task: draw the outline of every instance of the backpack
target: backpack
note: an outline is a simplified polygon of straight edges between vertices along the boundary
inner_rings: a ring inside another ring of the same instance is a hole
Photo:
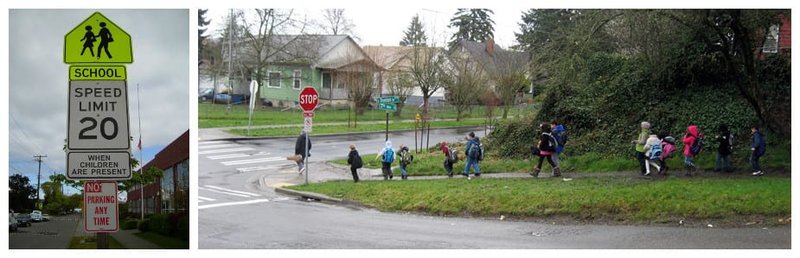
[[[384,153],[383,156],[383,162],[386,163],[393,163],[394,159],[394,152],[391,148],[387,148]]]
[[[549,139],[547,143],[548,144],[547,146],[552,148],[553,151],[555,151],[558,146],[558,142],[554,136],[552,134],[548,133],[542,133],[545,135],[549,136]]]
[[[701,135],[697,137],[696,138],[694,142],[690,148],[690,152],[692,155],[696,155],[700,154],[704,145],[704,141],[702,135]]]
[[[482,144],[478,143],[471,145],[469,150],[467,152],[468,156],[472,159],[476,160],[480,160],[479,161],[483,159],[483,152],[484,152],[483,148],[484,148]]]
[[[655,160],[660,158],[661,154],[663,153],[660,141],[658,144],[654,144],[650,145],[650,154],[648,158],[651,160]]]
[[[456,152],[453,149],[449,149],[449,151],[447,159],[448,163],[453,164],[457,162],[458,161]]]
[[[359,155],[355,155],[352,166],[357,169],[363,167],[363,162],[360,156]]]
[[[413,160],[413,156],[410,152],[406,151],[401,151],[400,154],[400,160],[401,164],[406,164],[404,165],[410,164]]]
[[[661,145],[662,151],[660,158],[661,160],[665,160],[671,156],[672,154],[676,149],[674,145],[674,137],[672,142],[666,140],[662,142],[662,147]]]
[[[555,136],[556,141],[557,139],[558,146],[563,146],[567,143],[568,139],[568,137],[566,133],[566,127],[562,126],[564,125],[559,125],[559,128],[560,126],[562,130],[560,130]]]

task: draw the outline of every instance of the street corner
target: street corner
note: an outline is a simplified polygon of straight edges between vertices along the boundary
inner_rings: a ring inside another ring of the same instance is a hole
[[[282,188],[290,186],[292,186],[296,185],[296,184],[284,182],[279,182],[281,183],[276,183],[268,185],[269,187],[274,188]],[[266,179],[264,183],[267,184]]]

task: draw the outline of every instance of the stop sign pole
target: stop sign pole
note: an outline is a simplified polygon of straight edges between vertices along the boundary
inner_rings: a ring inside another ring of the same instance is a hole
[[[319,95],[316,89],[310,86],[307,86],[301,90],[299,96],[299,103],[304,112],[304,120],[308,120],[310,123],[303,123],[308,125],[306,128],[304,125],[305,141],[305,152],[303,158],[303,162],[304,166],[301,170],[305,169],[305,184],[308,184],[308,180],[309,168],[308,170],[309,160],[308,158],[309,154],[309,135],[311,130],[311,125],[310,121],[313,119],[314,111],[317,106],[319,102]]]

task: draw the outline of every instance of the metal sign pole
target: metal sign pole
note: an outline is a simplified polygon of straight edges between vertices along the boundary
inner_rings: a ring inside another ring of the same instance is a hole
[[[385,141],[388,141],[388,136],[389,120],[389,112],[390,111],[386,110],[386,124],[385,137]]]
[[[309,162],[308,155],[309,157],[309,134],[307,131],[305,134],[305,154],[303,158],[304,160],[304,168],[300,168],[305,170],[305,184],[308,184],[308,176],[309,172],[308,168]]]
[[[109,249],[109,243],[108,239],[109,233],[102,232],[98,232],[97,234],[96,232],[96,248],[99,249]]]

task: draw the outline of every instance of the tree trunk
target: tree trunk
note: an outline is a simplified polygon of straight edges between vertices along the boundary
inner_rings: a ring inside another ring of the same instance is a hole
[[[504,105],[503,110],[503,115],[502,117],[504,120],[507,119],[508,112],[510,108],[510,106],[506,105]]]
[[[396,104],[397,108],[397,112],[396,110],[393,115],[396,117],[400,117],[402,113],[402,108],[403,110],[404,104],[402,100],[401,102]]]
[[[430,96],[425,95],[423,98],[423,116],[426,117],[427,117],[428,111],[429,100]]]

